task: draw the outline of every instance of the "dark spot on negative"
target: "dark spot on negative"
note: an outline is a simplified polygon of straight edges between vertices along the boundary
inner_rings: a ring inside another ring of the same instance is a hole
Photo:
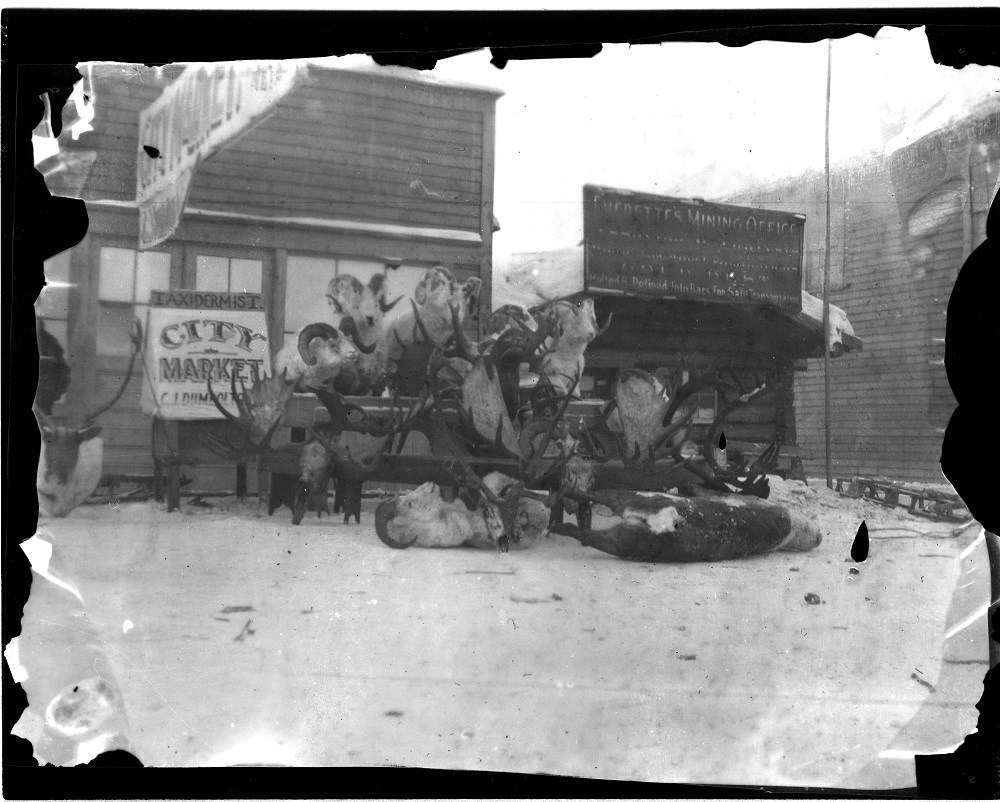
[[[726,440],[724,432],[722,432],[719,438],[718,447],[721,451],[726,449]]]
[[[160,153],[158,149],[154,147],[146,145],[143,145],[143,149],[149,157],[154,158],[160,158]]]
[[[821,599],[817,594],[813,593],[807,593],[805,596],[805,601],[809,604],[813,605],[817,605],[821,603]]]
[[[387,710],[384,715],[388,717],[394,717],[398,718],[404,715],[403,711],[397,710]]]
[[[869,537],[866,522],[862,521],[859,527],[851,549],[851,556],[855,562],[864,562],[867,558],[869,551]]]

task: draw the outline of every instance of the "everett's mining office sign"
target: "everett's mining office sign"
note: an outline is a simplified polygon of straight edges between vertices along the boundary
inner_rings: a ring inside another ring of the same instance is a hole
[[[212,402],[207,389],[208,380],[222,404],[233,413],[237,412],[231,390],[231,379],[235,373],[238,392],[241,378],[248,388],[256,380],[270,375],[270,353],[265,309],[260,294],[179,290],[151,292],[146,330],[145,369],[141,406],[143,411],[170,420],[218,419],[221,415]]]
[[[584,189],[585,287],[589,290],[681,299],[753,304],[771,304],[797,312],[801,310],[801,273],[803,237],[805,219],[802,215],[657,196],[587,185]]]

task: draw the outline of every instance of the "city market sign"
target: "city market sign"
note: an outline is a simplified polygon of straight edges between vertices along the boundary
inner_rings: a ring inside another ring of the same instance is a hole
[[[140,218],[140,249],[148,249],[171,237],[179,223],[196,164],[219,150],[236,137],[266,119],[278,102],[299,85],[306,72],[305,65],[289,62],[239,62],[189,65],[139,117],[136,199]]]
[[[146,328],[147,336],[144,355],[146,379],[141,398],[142,412],[171,420],[197,420],[218,419],[221,415],[212,402],[207,389],[208,379],[221,403],[234,414],[238,414],[231,390],[231,378],[235,373],[239,392],[241,377],[248,388],[254,381],[271,374],[267,319],[261,295],[248,293],[222,293],[181,290],[151,292]]]
[[[803,215],[673,198],[586,185],[584,189],[585,287],[590,291],[680,299],[752,304],[771,304],[798,313],[801,309],[801,270],[805,219]]]

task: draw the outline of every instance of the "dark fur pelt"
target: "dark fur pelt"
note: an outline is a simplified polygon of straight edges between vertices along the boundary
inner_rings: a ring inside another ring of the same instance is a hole
[[[35,400],[35,404],[47,415],[51,415],[54,405],[66,392],[70,383],[70,369],[64,358],[64,351],[57,339],[45,329],[43,321],[37,320],[37,333],[39,360],[39,377]]]

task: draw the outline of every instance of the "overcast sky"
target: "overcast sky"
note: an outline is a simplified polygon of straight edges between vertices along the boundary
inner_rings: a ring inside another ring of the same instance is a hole
[[[503,229],[494,238],[494,252],[501,258],[510,253],[572,247],[582,239],[582,188],[585,182],[683,197],[719,199],[752,185],[823,168],[827,46],[825,40],[812,44],[761,42],[737,49],[704,42],[633,46],[610,44],[594,58],[510,61],[502,71],[493,66],[486,50],[440,61],[432,74],[442,79],[496,87],[504,92],[497,105],[494,209]],[[1000,68],[972,66],[960,71],[934,64],[924,30],[883,29],[877,38],[857,35],[834,42],[831,111],[831,158],[834,165],[873,151],[882,151],[923,134],[988,97],[1000,105]],[[375,65],[367,56],[309,59],[338,66]],[[910,122],[902,136],[888,142],[882,133],[884,121]],[[36,140],[36,163],[50,153],[55,143]]]
[[[718,198],[742,188],[746,183],[780,178],[823,167],[827,43],[758,43],[738,49],[700,42],[642,46],[608,45],[595,58],[510,61],[502,71],[490,64],[487,50],[441,61],[434,72],[444,78],[494,86],[505,91],[497,106],[495,202],[502,229],[493,240],[497,254],[573,246],[582,238],[581,190],[584,182],[686,197]],[[883,111],[905,114],[911,120],[936,104],[932,119],[946,118],[990,94],[1000,103],[1000,68],[969,68],[964,73],[934,65],[923,29],[909,31],[886,30],[880,40],[858,35],[834,42],[831,114],[831,158],[834,164],[883,147]]]

